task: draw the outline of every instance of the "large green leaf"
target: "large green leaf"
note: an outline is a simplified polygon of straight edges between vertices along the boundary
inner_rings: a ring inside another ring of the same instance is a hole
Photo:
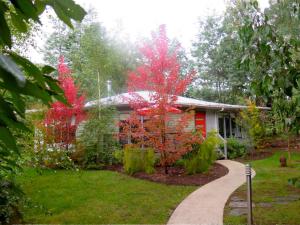
[[[17,112],[20,116],[25,117],[25,103],[21,96],[17,93],[13,92],[11,94],[11,101],[17,111]]]
[[[6,127],[0,126],[0,141],[2,141],[2,143],[6,146],[8,147],[6,148],[13,150],[13,151],[18,153],[18,150],[15,139],[8,128]]]
[[[67,16],[67,15],[63,9],[61,8],[60,4],[56,3],[58,2],[54,0],[50,0],[52,1],[49,1],[49,3],[53,8],[56,14],[59,18],[61,20],[71,28],[73,29],[73,26],[69,16]]]
[[[42,73],[45,74],[49,74],[55,71],[55,68],[52,67],[48,65],[46,65],[42,67]]]
[[[46,82],[52,90],[58,93],[62,94],[64,93],[62,89],[59,87],[58,82],[58,81],[49,76],[45,75]]]
[[[15,112],[18,112],[17,108],[12,103],[7,101],[2,97],[0,95],[0,125],[5,125],[8,127],[16,129],[20,129],[26,131],[28,131],[28,128],[21,122],[17,119]]]
[[[36,8],[37,12],[38,15],[42,14],[44,11],[46,7],[46,2],[42,0],[36,0],[34,4]]]
[[[11,169],[14,167],[20,168],[18,164],[17,164],[15,160],[13,160],[8,157],[1,157],[1,160],[7,164],[5,165],[4,166],[2,162],[0,165],[0,168],[4,169],[9,170],[14,173],[15,171]]]
[[[23,73],[18,67],[16,63],[7,56],[2,54],[0,54],[0,67],[8,72],[12,75],[13,75],[17,82],[18,86],[22,87],[25,85],[26,81],[25,77]],[[2,75],[1,73],[0,76]]]
[[[8,156],[9,156],[9,152],[7,151],[5,147],[1,147],[1,143],[0,146],[0,156],[5,156],[3,157]]]
[[[19,87],[15,84],[16,82],[15,81],[10,74],[4,71],[1,75],[2,77],[4,82],[0,82],[0,87],[5,89],[12,93],[14,92],[17,93],[25,95],[34,97],[41,100],[46,104],[49,105],[49,102],[51,102],[51,97],[48,93],[46,87],[41,85],[40,86],[38,82],[32,82],[28,80],[26,82],[24,87]]]
[[[32,2],[32,0],[13,0],[15,1],[11,1],[11,2],[17,10],[18,9],[26,18],[30,19],[30,18],[34,20],[39,22],[38,13],[37,15],[37,10]]]
[[[77,21],[82,21],[82,20],[86,14],[86,11],[79,5],[73,2],[75,1],[71,0],[65,0],[63,1],[59,0],[55,0],[65,12],[69,17]]]
[[[45,79],[44,78],[42,73],[40,69],[27,59],[13,52],[9,52],[9,54],[14,61],[21,66],[26,74],[33,77],[38,81],[40,85],[44,86]]]
[[[55,91],[52,93],[48,93],[51,95],[57,100],[67,105],[68,105],[68,103],[64,95],[64,94],[63,90],[59,87],[58,82],[58,81],[49,76],[45,75],[46,82],[52,91]]]
[[[1,123],[3,123],[8,127],[13,129],[17,129],[22,130],[28,132],[26,131],[31,131],[21,122],[16,120],[16,119],[14,120],[11,118],[6,117],[6,116],[2,114],[1,113],[0,118]]]
[[[49,105],[49,102],[51,102],[51,98],[49,94],[48,94],[46,89],[44,89],[36,84],[29,81],[27,81],[24,88],[21,89],[21,93],[27,95],[37,98],[43,101],[44,104]]]
[[[79,5],[75,4],[73,0],[63,0],[65,1],[57,0],[48,0],[47,3],[48,4],[52,6],[55,12],[59,18],[71,28],[73,28],[73,26],[71,20],[72,19],[76,20],[77,21],[82,21],[82,20],[86,14],[85,10],[81,7]]]
[[[9,47],[11,47],[12,43],[11,38],[11,33],[4,15],[8,9],[7,5],[3,2],[1,0],[0,5],[0,28],[1,26],[0,33],[0,39],[1,43],[5,46],[6,45]]]
[[[14,26],[19,32],[23,33],[27,32],[28,28],[27,30],[27,25],[24,21],[22,16],[13,12],[10,12],[10,14],[11,20]]]

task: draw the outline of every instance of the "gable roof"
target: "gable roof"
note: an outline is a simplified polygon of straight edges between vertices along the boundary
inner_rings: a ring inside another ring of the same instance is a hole
[[[176,103],[178,105],[184,107],[189,107],[193,106],[197,108],[207,109],[226,110],[239,110],[247,108],[247,106],[239,105],[234,105],[221,103],[211,102],[180,96],[178,96]],[[101,98],[101,99],[88,102],[85,105],[85,109],[89,109],[94,107],[98,105],[99,104],[103,105],[124,106],[129,106],[129,104],[128,99],[132,99],[133,98],[131,94],[129,93],[124,93],[122,94],[121,94],[109,97]],[[149,102],[150,98],[151,92],[147,91],[137,91],[139,92],[134,92],[137,94],[145,99],[145,100]],[[260,109],[264,110],[268,110],[271,108],[267,107],[257,107]]]

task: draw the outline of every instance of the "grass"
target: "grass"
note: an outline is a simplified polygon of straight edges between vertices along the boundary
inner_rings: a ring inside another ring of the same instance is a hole
[[[276,197],[295,195],[300,195],[300,188],[296,188],[288,185],[288,179],[293,177],[300,176],[300,153],[293,153],[292,158],[295,162],[292,167],[281,168],[280,166],[279,159],[281,155],[286,153],[278,152],[269,158],[251,162],[252,166],[256,172],[256,176],[253,180],[253,201],[256,205],[253,209],[254,224],[269,224],[267,225],[276,224],[299,224],[300,219],[300,215],[299,211],[300,207],[300,200],[290,202],[286,204],[282,204],[274,203]],[[228,203],[225,210],[224,224],[246,224],[246,216],[231,216],[230,217]],[[242,185],[233,195],[246,199],[246,186]],[[270,208],[262,207],[258,206],[258,203],[263,203],[261,202],[273,204]]]
[[[56,171],[50,170],[44,170],[40,173],[33,169],[27,169],[18,177],[18,181],[21,185],[27,197],[29,203],[24,206],[23,210],[24,222],[29,223],[64,223],[81,224],[85,223],[94,224],[104,223],[108,224],[117,223],[145,224],[154,223],[159,224],[166,223],[170,215],[175,208],[187,195],[193,191],[197,187],[181,186],[171,186],[140,180],[114,172],[108,171],[70,171],[60,170]]]

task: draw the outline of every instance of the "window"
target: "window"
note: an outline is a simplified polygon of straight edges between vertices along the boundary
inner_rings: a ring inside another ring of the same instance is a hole
[[[236,120],[234,117],[234,115],[232,116],[228,114],[222,114],[218,119],[219,134],[224,138],[237,137],[241,137],[241,128],[236,124]]]
[[[224,139],[224,118],[223,117],[219,117],[218,120],[219,133]]]

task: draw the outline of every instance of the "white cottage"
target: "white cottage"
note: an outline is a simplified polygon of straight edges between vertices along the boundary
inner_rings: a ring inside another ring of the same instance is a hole
[[[205,137],[207,133],[212,130],[217,130],[224,139],[232,137],[239,138],[245,138],[246,134],[236,122],[236,117],[239,112],[247,107],[247,106],[218,103],[199,100],[182,96],[178,96],[177,100],[176,105],[179,105],[181,109],[193,108],[194,112],[194,118],[190,123],[188,128],[190,131],[197,130],[201,130],[203,136]],[[121,94],[109,97],[103,98],[99,100],[91,101],[86,103],[85,107],[87,110],[98,106],[99,104],[104,105],[112,105],[116,107],[118,111],[118,114],[116,118],[116,121],[126,120],[129,116],[132,109],[130,108],[129,101],[132,95],[128,93]],[[151,93],[147,91],[141,91],[135,93],[142,97],[149,102]],[[175,121],[179,114],[173,114],[171,118]],[[270,108],[264,107],[258,107],[263,110],[267,110]],[[116,132],[119,132],[119,128],[116,126]],[[125,141],[130,143],[130,139]]]

